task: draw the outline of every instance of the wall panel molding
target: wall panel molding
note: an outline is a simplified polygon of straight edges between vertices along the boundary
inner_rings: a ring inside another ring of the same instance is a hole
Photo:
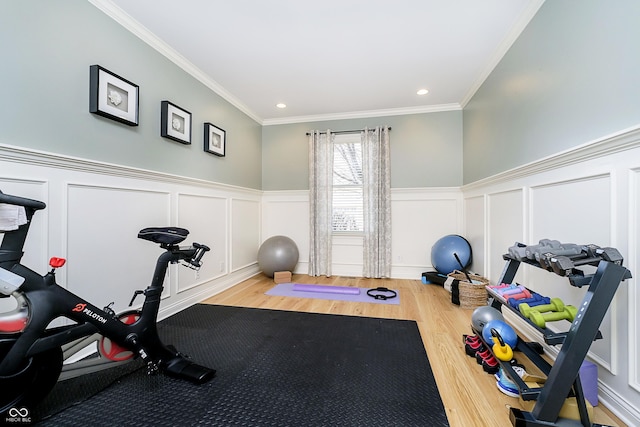
[[[517,180],[574,165],[635,149],[640,147],[640,125],[632,127],[594,140],[578,146],[512,169],[495,175],[463,186],[462,189],[466,194],[489,186],[512,182]]]
[[[635,277],[621,283],[600,328],[604,338],[593,342],[588,354],[590,360],[598,365],[599,389],[602,402],[629,425],[640,425],[640,415],[632,402],[640,400],[640,312],[640,293],[637,288],[640,261],[640,127],[634,127],[566,151],[462,187],[465,206],[465,229],[473,233],[475,241],[483,243],[474,247],[474,256],[484,257],[484,266],[490,266],[488,277],[494,284],[499,278],[498,265],[505,262],[501,259],[502,254],[514,240],[522,239],[523,244],[536,244],[541,237],[579,244],[591,243],[617,248],[625,258],[625,264]],[[580,303],[586,290],[569,286],[566,279],[535,268],[527,268],[528,272],[518,273],[516,280],[547,296],[560,297],[568,304]],[[539,334],[519,319],[509,319],[531,340],[540,341]],[[484,209],[486,216],[484,223],[470,221],[470,204],[476,210]],[[516,221],[506,221],[502,209],[513,209],[512,214],[520,219],[522,230],[517,230]],[[501,196],[519,194],[506,205],[498,200]],[[546,353],[553,357],[558,354],[559,348],[546,346]],[[562,325],[553,328],[562,331]]]
[[[634,275],[634,278],[629,281],[628,286],[629,297],[626,305],[629,315],[628,329],[627,338],[629,343],[628,358],[630,362],[629,377],[629,385],[635,390],[640,392],[640,353],[640,290],[638,290],[638,281],[640,262],[640,168],[635,168],[629,171],[629,196],[630,212],[628,224],[630,240],[629,247],[629,267]],[[619,305],[624,307],[624,303]]]
[[[111,177],[117,177],[137,179],[155,182],[161,182],[192,186],[257,196],[261,196],[261,191],[247,188],[214,182],[156,171],[137,168],[69,156],[5,144],[0,142],[0,161],[5,161],[17,164],[59,169],[69,171],[84,172],[96,175],[105,175]]]
[[[392,260],[391,275],[395,278],[421,280],[422,272],[432,270],[430,252],[431,247],[437,239],[447,234],[461,234],[463,221],[462,208],[462,194],[459,188],[448,187],[422,188],[391,188],[392,222]],[[292,238],[299,246],[300,256],[295,273],[307,274],[308,268],[309,226],[309,201],[308,190],[294,190],[292,191],[265,191],[263,195],[262,240],[273,235],[285,234]],[[355,235],[336,235],[333,239],[334,250],[332,270],[334,275],[355,276],[362,276],[362,237]]]
[[[259,237],[259,223],[262,192],[255,190],[141,169],[77,158],[0,144],[0,190],[47,202],[47,208],[37,214],[28,239],[24,263],[37,271],[46,272],[49,256],[72,257],[58,274],[59,283],[98,305],[114,301],[118,310],[128,303],[134,290],[146,288],[161,250],[151,243],[137,238],[138,230],[150,226],[183,226],[191,231],[184,244],[196,241],[210,246],[213,250],[205,255],[203,267],[197,272],[173,265],[169,268],[159,317],[163,318],[200,301],[258,273],[256,263],[248,262],[230,271],[231,248],[239,258],[254,260]],[[252,223],[256,226],[244,229],[240,239],[229,226],[231,200],[250,202],[253,207]]]

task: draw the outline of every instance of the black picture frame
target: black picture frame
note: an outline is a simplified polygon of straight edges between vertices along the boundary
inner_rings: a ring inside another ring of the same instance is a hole
[[[187,145],[191,143],[192,117],[190,112],[166,100],[161,102],[161,136]]]
[[[208,123],[204,123],[204,151],[215,155],[223,158],[226,154],[226,131],[219,127],[207,122]]]
[[[139,122],[139,86],[123,78],[99,65],[90,65],[90,104],[89,109],[90,113],[96,114],[125,124],[131,126],[138,126]]]

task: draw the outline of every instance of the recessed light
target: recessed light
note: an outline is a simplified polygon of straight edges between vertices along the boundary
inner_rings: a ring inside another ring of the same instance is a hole
[[[426,89],[421,89],[417,91],[417,94],[420,95],[426,95],[429,91]]]
[[[276,103],[276,107],[281,109],[286,108],[286,104],[282,103],[278,103],[277,105]]]

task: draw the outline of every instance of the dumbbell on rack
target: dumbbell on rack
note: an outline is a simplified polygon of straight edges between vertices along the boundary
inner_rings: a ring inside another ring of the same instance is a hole
[[[570,275],[575,267],[583,265],[591,265],[596,266],[601,261],[605,261],[614,263],[621,266],[623,262],[623,257],[617,249],[608,247],[603,248],[592,244],[577,247],[576,244],[569,249],[560,251],[554,250],[539,254],[538,260],[541,266],[547,270],[552,271],[561,276],[565,276]]]
[[[532,295],[530,291],[525,288],[524,288],[518,292],[512,292],[504,295],[507,301],[514,300],[528,299],[532,297]]]
[[[503,297],[508,298],[515,295],[528,295],[527,297],[531,296],[530,295],[529,291],[522,285],[518,285],[518,286],[511,288],[503,290],[499,290],[498,293],[502,295]]]
[[[555,249],[561,248],[561,244],[558,240],[541,239],[538,245],[529,245],[517,244],[509,248],[508,251],[510,256],[515,259],[521,261],[524,259],[528,259],[532,260],[535,259],[535,252],[543,250],[548,251]]]
[[[532,295],[528,289],[523,285],[509,284],[500,284],[502,285],[488,286],[488,288],[494,293],[498,295],[498,297],[507,301],[511,300],[515,300],[527,298],[530,298]]]
[[[541,239],[538,245],[525,245],[518,243],[508,249],[510,257],[519,261],[527,260],[539,262],[540,266],[548,271],[552,271],[561,276],[566,276],[570,275],[575,267],[583,265],[591,265],[596,266],[601,261],[605,261],[614,263],[618,265],[622,265],[624,259],[617,249],[608,247],[601,247],[592,244],[582,245],[578,245],[571,243],[561,243],[557,240]]]
[[[514,283],[511,284],[503,283],[499,285],[492,285],[486,286],[497,293],[501,294],[503,292],[510,289],[513,289],[520,286]]]
[[[541,328],[545,328],[548,321],[566,320],[573,321],[577,313],[577,308],[570,305],[565,305],[560,298],[551,298],[549,304],[544,304],[538,305],[532,308],[528,303],[521,303],[518,307],[521,314],[530,320],[536,325]]]
[[[554,312],[550,312],[542,313],[535,310],[535,309],[531,311],[530,316],[530,320],[540,328],[546,328],[546,322],[553,321],[564,320],[573,321],[577,313],[577,307],[570,305],[566,305],[562,311]]]
[[[547,304],[538,305],[533,308],[527,303],[523,303],[518,305],[518,309],[523,316],[529,319],[531,318],[531,312],[535,310],[540,313],[545,312],[559,312],[563,311],[565,305],[560,298],[551,298],[549,303]]]
[[[561,246],[561,248],[548,250],[544,251],[539,251],[535,253],[535,260],[544,268],[549,271],[553,270],[550,260],[555,257],[563,256],[570,257],[575,257],[580,256],[583,252],[582,247],[576,244],[570,243],[566,243]]]
[[[520,304],[527,304],[532,307],[544,304],[550,304],[550,298],[541,295],[535,292],[532,292],[530,298],[517,299],[511,298],[507,299],[508,304],[514,309],[518,309]]]

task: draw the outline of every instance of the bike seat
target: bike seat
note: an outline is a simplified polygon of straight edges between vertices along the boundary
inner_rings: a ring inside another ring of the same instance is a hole
[[[176,227],[149,227],[141,230],[138,234],[138,238],[151,241],[155,243],[162,244],[172,245],[180,243],[188,236],[189,232],[187,229]]]

